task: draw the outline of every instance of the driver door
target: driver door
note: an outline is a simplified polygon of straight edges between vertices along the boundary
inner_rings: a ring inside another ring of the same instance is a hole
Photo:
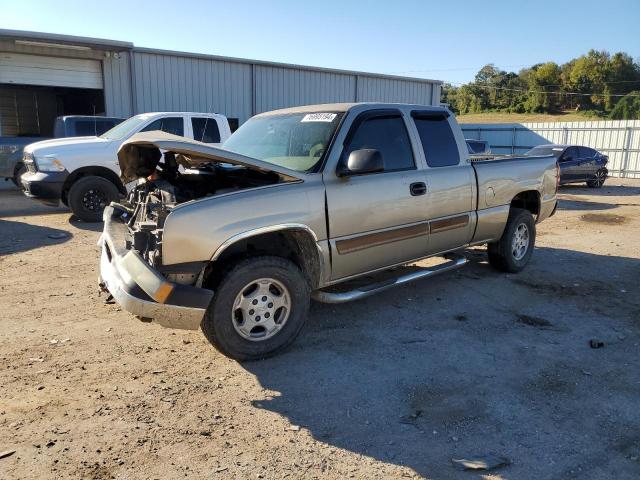
[[[426,179],[423,168],[416,163],[416,159],[404,118],[400,111],[392,109],[365,112],[355,119],[344,142],[338,167],[345,164],[352,151],[363,149],[375,149],[381,153],[384,165],[383,171],[358,175],[337,176],[335,171],[325,171],[324,176],[326,191],[328,221],[332,259],[332,280],[351,276],[427,255],[428,225],[426,221]]]
[[[561,175],[561,183],[576,181],[580,178],[580,163],[578,157],[578,151],[577,147],[568,147],[562,155],[559,160]]]

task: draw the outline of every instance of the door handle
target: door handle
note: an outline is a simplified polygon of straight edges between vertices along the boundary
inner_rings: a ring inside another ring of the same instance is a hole
[[[416,182],[411,184],[410,185],[410,192],[412,196],[418,196],[426,194],[427,190],[426,184],[423,182]]]

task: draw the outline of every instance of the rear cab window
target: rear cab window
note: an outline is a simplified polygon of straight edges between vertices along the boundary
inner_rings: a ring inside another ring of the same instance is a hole
[[[460,164],[460,156],[456,140],[454,136],[448,120],[448,116],[439,112],[417,112],[411,112],[420,138],[427,164],[430,167],[439,167],[454,166]]]
[[[215,118],[203,117],[192,117],[191,120],[194,139],[204,143],[220,143],[220,134],[217,122]]]
[[[383,159],[385,172],[415,169],[415,163],[411,144],[404,121],[399,112],[390,114],[374,115],[361,121],[347,141],[342,158],[346,162],[351,152],[362,149],[374,149],[380,152]]]

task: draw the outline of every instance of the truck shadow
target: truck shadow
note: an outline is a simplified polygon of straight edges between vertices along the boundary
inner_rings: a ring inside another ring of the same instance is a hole
[[[573,199],[561,198],[558,201],[558,210],[576,210],[580,211],[585,210],[585,211],[600,210],[606,210],[618,208],[620,205],[611,203],[607,203],[591,201],[586,201]]]
[[[602,188],[598,189],[589,188],[582,184],[570,184],[561,186],[559,192],[561,194],[581,195],[600,196],[636,196],[640,195],[640,187],[631,185],[612,185],[605,183]],[[616,180],[615,178],[607,179],[607,182],[611,182]]]
[[[63,206],[53,207],[49,207],[27,197],[19,190],[12,185],[9,187],[4,184],[0,190],[0,218],[37,215],[46,215],[60,213],[69,210]]]
[[[73,236],[70,232],[63,230],[54,228],[39,226],[17,221],[12,221],[0,219],[0,231],[2,234],[0,237],[0,257],[11,254],[27,251],[45,246],[63,243],[71,239]]]
[[[102,232],[104,226],[104,222],[96,222],[88,223],[81,220],[74,215],[70,215],[68,222],[73,227],[81,230],[97,232]]]
[[[608,335],[612,329],[635,328],[630,344],[639,340],[640,299],[636,296],[620,297],[619,291],[638,283],[638,259],[604,256],[552,248],[538,248],[530,266],[519,275],[507,275],[491,270],[481,249],[468,250],[471,263],[465,269],[401,287],[352,304],[337,305],[313,304],[306,332],[289,351],[270,359],[242,364],[270,394],[252,402],[255,407],[281,415],[322,443],[396,466],[407,467],[427,478],[481,477],[454,469],[450,459],[489,453],[508,456],[514,464],[495,472],[501,478],[564,478],[596,457],[602,462],[588,468],[593,475],[614,478],[631,474],[637,466],[614,449],[620,432],[602,427],[600,412],[605,404],[610,422],[631,422],[625,428],[640,429],[640,418],[630,419],[626,413],[640,395],[640,369],[621,369],[623,348],[612,347]],[[601,334],[609,348],[595,350],[588,348],[589,337]],[[282,434],[294,436],[303,434],[294,429]],[[605,280],[614,272],[616,283]]]

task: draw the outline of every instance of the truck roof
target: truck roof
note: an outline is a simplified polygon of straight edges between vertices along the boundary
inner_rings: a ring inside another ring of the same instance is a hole
[[[449,112],[445,107],[425,105],[401,103],[369,102],[357,102],[355,103],[335,103],[308,105],[275,110],[259,114],[259,116],[277,115],[282,114],[297,113],[334,112],[346,112],[357,107],[382,108],[414,108],[422,110],[427,110]]]
[[[70,119],[71,120],[75,119],[86,120],[124,120],[124,117],[113,117],[98,115],[64,115],[56,118],[61,119],[65,121]]]
[[[194,115],[215,116],[219,116],[224,117],[224,115],[219,113],[205,112],[191,112],[169,111],[164,112],[143,112],[136,115],[142,115],[150,117],[170,115],[175,115],[190,116]]]

